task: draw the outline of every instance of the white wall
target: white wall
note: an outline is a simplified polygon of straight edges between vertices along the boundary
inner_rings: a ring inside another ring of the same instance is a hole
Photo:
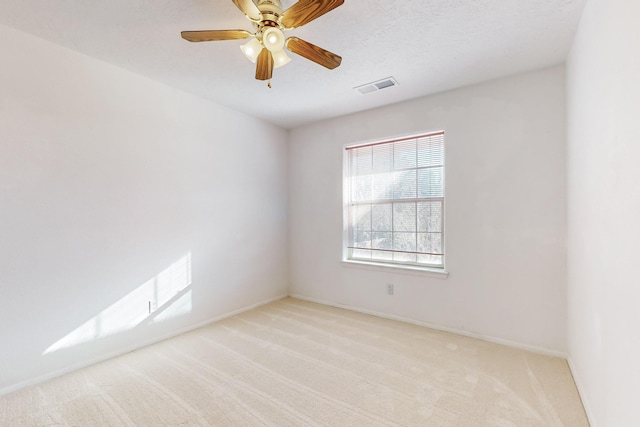
[[[249,305],[286,294],[287,276],[286,239],[287,177],[287,133],[281,129],[8,28],[0,27],[0,280],[0,394],[69,369],[156,340]],[[171,270],[171,265],[191,253],[192,282],[169,307],[140,322],[120,324],[131,312],[148,313],[146,296],[133,291],[153,278],[161,287],[175,278],[157,274],[169,268],[169,276],[185,273]],[[67,347],[44,353],[61,340]]]
[[[638,272],[640,256],[640,112],[640,2],[629,0],[590,0],[586,6],[567,66],[568,102],[568,274],[569,352],[574,375],[593,426],[623,427],[640,425],[638,406],[640,399],[640,279]]]
[[[547,69],[331,120],[296,129],[291,132],[289,152],[290,184],[290,293],[308,298],[432,324],[556,352],[566,352],[566,298],[565,121],[565,96],[564,67]],[[439,129],[446,130],[446,240],[448,279],[348,267],[341,264],[342,236],[342,144]],[[395,283],[395,296],[386,295],[386,283]]]

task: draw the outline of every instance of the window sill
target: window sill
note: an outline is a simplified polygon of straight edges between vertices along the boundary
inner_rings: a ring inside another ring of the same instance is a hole
[[[378,271],[398,273],[424,276],[437,278],[440,279],[447,279],[449,274],[446,270],[440,269],[407,265],[377,263],[363,261],[349,260],[342,260],[341,262],[344,267],[355,268]]]

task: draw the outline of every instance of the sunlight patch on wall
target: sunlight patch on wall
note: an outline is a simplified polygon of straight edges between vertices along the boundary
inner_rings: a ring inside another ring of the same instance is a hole
[[[190,313],[192,309],[192,296],[191,298],[192,291],[188,290],[185,294],[181,296],[165,308],[160,311],[156,312],[156,314],[151,321],[153,323],[159,323],[170,319],[175,318],[187,313]]]
[[[43,355],[133,329],[147,320],[151,323],[156,323],[190,313],[192,308],[191,290],[186,290],[191,283],[191,253],[189,253],[128,294],[46,349]]]

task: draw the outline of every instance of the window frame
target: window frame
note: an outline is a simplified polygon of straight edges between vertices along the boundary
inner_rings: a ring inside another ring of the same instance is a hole
[[[412,274],[435,273],[435,276],[448,277],[446,266],[447,261],[446,250],[446,188],[446,144],[443,140],[443,159],[442,164],[443,176],[442,197],[435,198],[441,200],[442,218],[441,229],[442,265],[434,265],[410,262],[354,258],[351,255],[352,248],[348,248],[353,230],[350,218],[350,209],[353,203],[351,199],[351,168],[349,151],[354,149],[368,146],[388,144],[410,140],[440,135],[444,138],[445,130],[438,130],[378,139],[343,144],[343,228],[342,251],[342,264],[351,267],[358,267],[383,271],[395,271]],[[419,198],[412,199],[392,198],[384,200],[392,204],[399,201],[425,201],[434,200],[434,198]]]

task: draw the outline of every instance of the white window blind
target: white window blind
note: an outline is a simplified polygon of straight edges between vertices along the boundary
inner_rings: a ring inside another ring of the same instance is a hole
[[[439,268],[444,268],[444,132],[439,132],[420,136],[356,146],[346,147],[346,175],[345,186],[346,228],[345,251],[348,260],[362,260],[371,262],[407,264]]]

